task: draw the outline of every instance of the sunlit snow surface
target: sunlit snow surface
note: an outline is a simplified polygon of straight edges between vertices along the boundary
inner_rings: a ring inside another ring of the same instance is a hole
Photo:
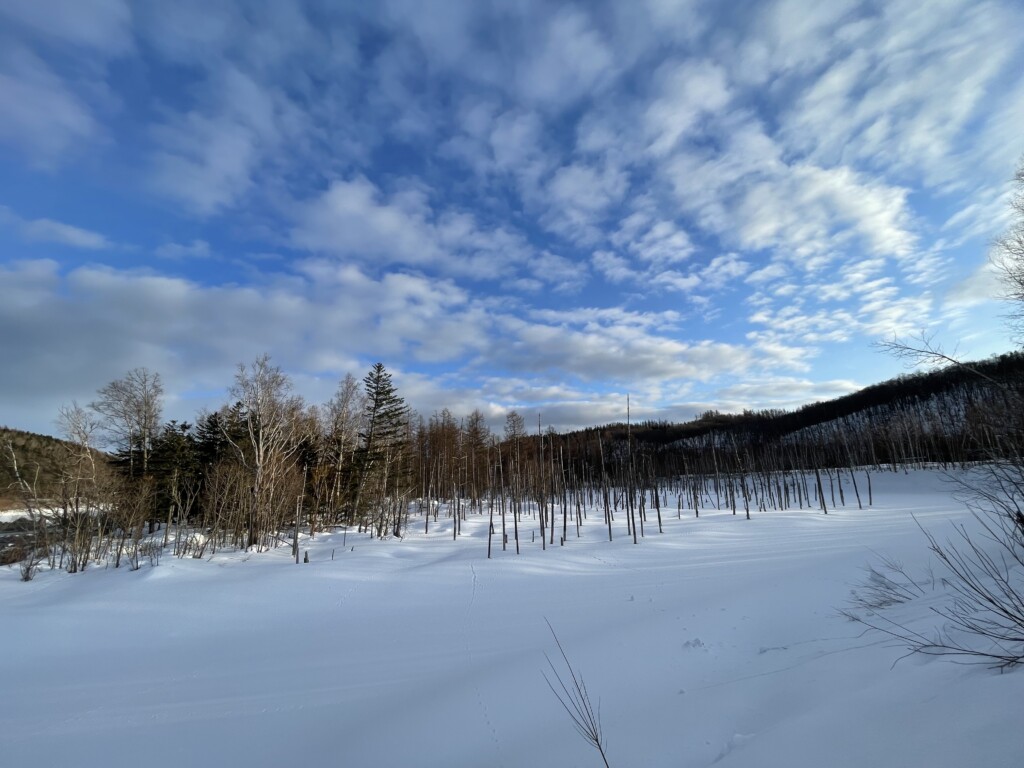
[[[486,518],[469,517],[457,542],[444,518],[425,536],[416,517],[405,539],[381,541],[338,533],[302,543],[312,562],[295,566],[287,546],[264,554],[226,553],[201,561],[164,557],[159,566],[136,571],[96,568],[77,575],[43,571],[32,583],[19,583],[17,568],[0,569],[0,764],[47,766],[599,766],[600,756],[580,739],[541,675],[555,649],[547,618],[600,706],[611,766],[744,766],[751,767],[1024,766],[1024,670],[1001,673],[919,656],[902,659],[903,649],[838,615],[876,553],[900,559],[911,574],[925,580],[931,557],[915,520],[944,538],[953,521],[972,521],[936,472],[873,473],[875,507],[858,510],[848,486],[846,508],[755,513],[750,521],[722,510],[666,516],[663,535],[650,517],[642,543],[634,546],[619,518],[610,544],[599,514],[591,512],[581,538],[543,550],[526,529],[521,555],[499,548],[486,560]],[[936,624],[930,609],[941,591],[927,582],[928,598],[888,609],[886,615],[921,630]]]

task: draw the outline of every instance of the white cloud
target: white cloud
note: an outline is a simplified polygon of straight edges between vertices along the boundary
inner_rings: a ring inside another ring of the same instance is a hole
[[[0,7],[0,15],[24,26],[36,34],[92,49],[101,55],[110,56],[124,53],[132,47],[131,9],[125,0],[48,0],[44,3],[33,0],[6,0]]]
[[[531,271],[537,278],[553,286],[554,290],[564,293],[574,293],[579,291],[586,283],[589,278],[589,274],[585,262],[576,262],[562,256],[545,251],[532,258],[529,265]]]
[[[348,181],[335,180],[324,194],[306,206],[292,234],[293,244],[311,251],[363,258],[376,258],[398,263],[424,264],[439,257],[431,228],[421,211],[403,209],[400,205],[387,201],[373,183],[361,176]]]
[[[789,304],[779,309],[762,308],[752,314],[749,319],[751,323],[765,326],[767,331],[753,331],[748,335],[753,339],[777,341],[784,340],[797,342],[803,344],[821,344],[827,342],[846,342],[859,327],[859,323],[849,311],[834,309],[823,309],[807,314],[797,305]]]
[[[600,33],[592,25],[586,14],[580,8],[564,7],[557,10],[536,36],[541,45],[519,61],[515,73],[515,86],[522,98],[528,102],[535,102],[549,108],[562,109],[584,95],[593,95],[607,85],[615,70],[614,55]]]
[[[456,210],[433,212],[425,191],[405,189],[387,196],[365,177],[359,176],[349,181],[337,180],[322,195],[298,207],[296,223],[291,232],[291,243],[301,249],[369,262],[435,268],[445,273],[475,279],[493,279],[525,270],[543,281],[564,286],[581,278],[580,269],[567,270],[565,260],[534,251],[520,234],[504,227],[486,228],[469,213]]]
[[[511,318],[503,318],[503,325],[511,341],[491,351],[491,360],[505,369],[544,375],[564,372],[584,382],[638,382],[646,380],[687,379],[706,381],[724,372],[737,372],[753,360],[750,350],[739,346],[705,341],[690,343],[655,335],[627,326],[591,326],[585,329],[526,322]]]
[[[833,256],[835,247],[842,247],[851,235],[857,235],[869,252],[901,258],[913,255],[916,237],[910,230],[910,212],[906,202],[908,190],[862,177],[848,168],[825,169],[800,164],[777,178],[756,183],[743,193],[736,214],[740,221],[739,238],[744,247],[753,249],[774,248],[793,253],[807,269],[814,271]]]
[[[112,249],[113,245],[103,234],[46,218],[30,220],[23,219],[5,206],[0,206],[0,222],[8,224],[18,230],[23,238],[28,241],[51,243],[90,250]]]
[[[613,244],[627,249],[640,260],[655,267],[664,267],[680,263],[689,259],[695,250],[689,234],[676,223],[659,217],[650,198],[642,198],[635,202],[635,210],[621,221],[617,230],[611,233],[609,239]]]
[[[500,168],[510,170],[530,165],[534,162],[542,141],[542,124],[539,117],[533,112],[505,112],[495,120],[490,136],[490,143],[496,165]]]
[[[676,203],[694,218],[697,224],[707,232],[729,236],[743,221],[738,219],[733,208],[736,198],[746,185],[783,175],[786,167],[782,160],[782,151],[757,120],[743,115],[730,119],[716,139],[719,150],[698,147],[678,152],[658,167],[658,171],[672,187]]]
[[[915,2],[888,2],[879,15],[871,15],[847,26],[849,33],[828,49],[834,58],[822,76],[805,88],[791,109],[784,112],[782,132],[788,145],[818,164],[856,163],[906,178],[924,178],[930,185],[961,185],[969,158],[984,158],[975,147],[979,103],[987,99],[1013,58],[1016,42],[1002,31],[1020,24],[1020,16],[1002,4],[949,2],[926,8]]]
[[[229,384],[234,364],[268,351],[289,369],[322,371],[325,359],[363,360],[385,356],[390,360],[437,362],[457,359],[485,347],[489,318],[453,283],[394,273],[374,280],[355,268],[308,261],[299,277],[249,286],[202,286],[191,281],[151,273],[129,272],[100,267],[82,267],[62,275],[56,262],[36,261],[0,266],[0,325],[9,331],[0,337],[0,353],[19,364],[0,384],[0,403],[24,402],[29,393],[38,408],[47,407],[53,414],[62,400],[77,397],[86,401],[96,388],[140,364],[161,372],[172,392],[218,389]],[[13,424],[15,413],[4,411],[0,419]],[[74,369],[76,373],[70,382],[65,371]]]
[[[33,163],[47,169],[55,168],[66,156],[80,151],[81,147],[96,140],[101,130],[90,106],[76,93],[37,56],[29,50],[15,44],[8,44],[5,50],[0,50],[0,101],[4,106],[4,117],[0,121],[0,142],[10,143],[27,154]],[[0,37],[0,47],[6,41]]]
[[[601,238],[600,225],[608,208],[621,200],[628,187],[628,176],[619,169],[607,167],[600,169],[576,163],[559,168],[549,182],[546,191],[548,208],[541,218],[550,229],[584,244],[592,243]]]
[[[243,125],[227,119],[210,118],[194,113],[170,126],[165,126],[156,133],[164,148],[154,157],[153,184],[161,192],[181,203],[187,209],[204,216],[213,214],[238,203],[253,186],[252,174],[258,161],[257,140],[254,134]]]
[[[160,147],[154,158],[152,182],[157,190],[182,204],[188,210],[203,216],[209,216],[236,205],[254,188],[255,175],[267,162],[287,133],[287,107],[275,92],[236,68],[226,66],[205,84],[209,91],[204,97],[204,103],[188,113],[177,115],[153,130]]]
[[[645,122],[650,140],[650,151],[657,156],[664,156],[672,151],[681,138],[690,133],[706,115],[718,112],[728,105],[730,97],[725,71],[719,65],[706,61],[685,61],[666,64],[655,75],[655,80],[659,82],[660,97],[651,103],[645,114]]]
[[[35,301],[84,317],[82,330],[49,316],[27,331],[12,314],[4,317],[31,344],[81,366],[80,347],[108,338],[117,343],[110,366],[189,359],[202,371],[273,344],[296,368],[348,364],[372,353],[402,361],[402,376],[435,404],[449,390],[499,416],[508,405],[497,380],[515,377],[514,398],[572,418],[588,408],[601,417],[600,392],[632,392],[655,412],[681,412],[717,388],[726,402],[754,401],[757,392],[726,391],[730,377],[760,376],[762,397],[772,397],[768,366],[833,381],[849,346],[869,337],[965,317],[985,302],[992,275],[961,269],[1005,223],[1005,180],[1023,149],[1024,49],[1008,31],[1021,28],[1022,10],[1008,0],[864,3],[784,0],[734,9],[688,0],[596,4],[451,0],[444,7],[408,0],[372,4],[244,3],[9,0],[0,10],[0,139],[15,180],[27,173],[25,210],[45,210],[32,222],[7,213],[8,228],[22,239],[88,249],[92,260],[123,264],[140,255],[72,222],[100,221],[74,205],[85,194],[119,210],[118,237],[156,245],[149,255],[180,260],[155,264],[194,280],[94,266],[63,274],[56,265],[0,265],[24,292],[5,301],[38,313]],[[62,186],[49,212],[38,199],[49,183]],[[180,213],[218,219],[183,227]],[[651,308],[643,318],[622,308]]]
[[[679,313],[671,310],[656,312],[637,312],[618,307],[595,307],[587,306],[568,310],[536,309],[529,311],[528,315],[532,319],[551,324],[580,327],[588,330],[592,330],[611,325],[662,331],[669,331],[678,329],[681,317]]]
[[[1006,291],[1000,280],[1000,275],[994,264],[990,261],[986,261],[965,279],[955,284],[945,297],[943,304],[944,310],[948,311],[965,309],[998,299]]]
[[[712,288],[720,288],[736,281],[748,273],[751,265],[734,254],[725,254],[714,257],[706,267],[702,269],[700,275],[705,284]]]
[[[70,397],[86,400],[97,387],[140,364],[161,372],[179,411],[168,416],[190,418],[195,407],[217,405],[216,399],[190,402],[187,392],[218,390],[230,382],[233,365],[268,350],[287,370],[323,372],[326,365],[381,358],[399,361],[398,368],[419,362],[464,365],[463,372],[446,374],[444,389],[460,391],[459,380],[476,376],[473,371],[517,371],[539,402],[563,396],[593,401],[588,382],[619,382],[625,391],[646,392],[651,402],[665,387],[741,373],[763,365],[790,365],[795,359],[791,349],[750,348],[705,340],[684,342],[671,337],[681,320],[676,312],[638,313],[616,308],[587,308],[563,313],[540,309],[530,321],[487,308],[452,282],[395,272],[376,279],[353,266],[314,259],[301,264],[299,273],[248,286],[226,285],[204,286],[176,277],[84,266],[63,274],[54,262],[21,262],[1,269],[0,324],[13,331],[0,340],[0,353],[20,364],[0,385],[0,402],[24,402],[29,391],[38,415]],[[489,389],[473,395],[474,402],[498,401],[499,389]],[[73,387],[59,372],[71,367],[77,371]],[[109,351],[104,355],[93,354],[99,344]],[[521,386],[516,398],[528,397]]]
[[[186,244],[176,243],[166,243],[156,248],[154,252],[157,257],[169,259],[204,259],[212,256],[212,251],[207,241],[199,239],[195,239],[190,243]]]
[[[174,3],[152,2],[136,5],[138,33],[163,57],[177,63],[201,63],[220,62],[234,40],[244,37],[248,27],[243,13],[237,3],[223,2],[213,4],[199,0],[180,0]]]
[[[785,377],[758,377],[744,382],[724,387],[716,391],[716,403],[730,403],[728,411],[737,412],[743,409],[754,409],[777,408],[791,409],[809,402],[830,400],[859,390],[863,385],[848,379],[836,379],[817,381],[807,378]]]
[[[94,232],[48,219],[39,219],[25,223],[24,232],[27,239],[61,244],[79,248],[95,250],[108,248],[112,245],[104,236]]]
[[[636,278],[636,274],[627,260],[611,252],[602,250],[593,252],[591,259],[594,268],[608,280],[614,283],[619,283]]]
[[[772,262],[766,266],[751,272],[745,277],[745,282],[755,285],[759,285],[788,276],[789,272],[788,268],[782,262]]]
[[[768,78],[773,72],[802,71],[818,65],[831,55],[831,45],[833,38],[838,37],[841,41],[844,35],[840,30],[846,24],[851,22],[851,13],[856,7],[856,0],[842,0],[826,3],[808,3],[803,0],[781,0],[772,4],[764,6],[762,18],[765,23],[765,38],[769,46],[768,67],[762,68],[761,77]]]
[[[686,274],[673,270],[666,270],[655,273],[649,273],[650,279],[650,284],[656,287],[664,287],[670,290],[686,293],[702,285],[702,278],[696,274]],[[645,275],[643,279],[646,283],[649,275]]]

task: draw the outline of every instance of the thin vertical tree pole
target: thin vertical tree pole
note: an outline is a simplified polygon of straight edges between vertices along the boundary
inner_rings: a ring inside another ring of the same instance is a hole
[[[824,514],[828,514],[827,506],[825,500],[819,469],[816,465],[814,469],[816,478],[817,490],[821,507]]]

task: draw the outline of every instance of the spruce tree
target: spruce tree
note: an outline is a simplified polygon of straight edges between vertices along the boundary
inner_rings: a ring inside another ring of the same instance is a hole
[[[363,379],[365,400],[359,457],[359,482],[356,500],[356,510],[361,516],[360,524],[373,524],[379,537],[391,528],[399,536],[402,517],[400,507],[407,483],[408,465],[407,459],[409,411],[403,399],[398,395],[389,372],[378,361]]]

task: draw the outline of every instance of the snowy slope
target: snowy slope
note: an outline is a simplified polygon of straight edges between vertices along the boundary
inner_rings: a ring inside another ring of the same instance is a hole
[[[597,514],[583,528],[583,538],[542,552],[539,542],[486,559],[486,521],[469,518],[459,541],[440,523],[426,537],[415,523],[405,541],[379,541],[338,533],[308,542],[311,563],[294,565],[287,548],[264,554],[229,553],[206,561],[165,559],[138,571],[93,569],[77,575],[43,572],[31,583],[20,583],[16,568],[0,570],[0,763],[5,765],[136,766],[226,765],[437,766],[598,766],[601,758],[579,738],[540,674],[555,648],[544,618],[550,621],[600,707],[612,766],[834,767],[845,766],[1019,766],[1024,764],[1024,671],[999,672],[915,656],[896,662],[903,651],[837,614],[877,551],[900,559],[915,574],[924,576],[930,556],[912,516],[942,535],[952,520],[970,520],[936,472],[876,475],[874,508],[756,513],[751,521],[723,512],[666,520],[666,530],[633,545],[620,521],[611,544]],[[890,616],[912,622],[929,621],[928,598],[891,609]]]

